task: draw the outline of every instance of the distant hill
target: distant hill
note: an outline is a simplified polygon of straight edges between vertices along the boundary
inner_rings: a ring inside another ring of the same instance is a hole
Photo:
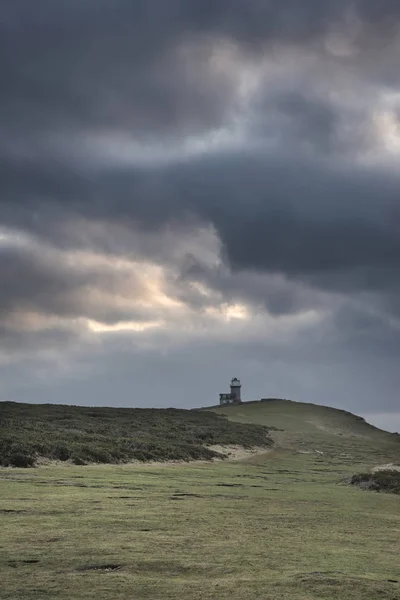
[[[109,463],[128,462],[133,460],[151,461],[211,459],[223,455],[209,446],[217,445],[224,446],[231,445],[268,447],[272,444],[266,426],[236,423],[214,413],[172,409],[99,408],[56,405],[37,405],[0,402],[0,466],[32,466],[42,458],[65,461],[69,460],[77,464],[89,462]]]
[[[223,456],[224,446],[263,447],[275,446],[276,450],[318,456],[324,461],[333,460],[342,465],[364,465],[368,467],[391,462],[400,463],[400,436],[383,431],[365,422],[363,418],[342,410],[285,400],[272,399],[258,402],[250,402],[237,405],[196,410],[107,408],[100,408],[57,405],[40,405],[0,402],[0,466],[31,466],[43,459],[66,461],[82,464],[91,462],[108,463],[139,461],[165,461],[210,459]]]
[[[400,435],[381,430],[365,422],[363,418],[346,411],[313,404],[295,402],[287,400],[272,399],[256,402],[250,402],[239,405],[210,407],[210,411],[223,415],[233,422],[248,424],[267,425],[284,431],[272,431],[271,435],[278,448],[305,453],[320,453],[326,457],[336,458],[344,463],[359,463],[374,464],[392,460],[400,462]]]

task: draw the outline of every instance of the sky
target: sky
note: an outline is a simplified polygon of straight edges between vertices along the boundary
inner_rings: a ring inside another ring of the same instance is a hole
[[[400,431],[400,170],[400,2],[396,0],[168,0],[13,0],[0,3],[0,399],[20,402],[192,408],[218,403],[218,393],[229,391],[230,377],[241,377],[244,400],[278,397],[348,409],[391,431]]]

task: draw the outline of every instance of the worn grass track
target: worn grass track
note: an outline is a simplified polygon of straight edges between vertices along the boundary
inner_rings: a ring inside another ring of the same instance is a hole
[[[275,433],[279,447],[273,451],[241,462],[158,466],[143,465],[53,466],[28,469],[0,469],[0,598],[5,599],[104,599],[125,598],[161,600],[172,598],[222,600],[285,599],[371,599],[398,600],[400,596],[400,510],[399,497],[363,491],[342,483],[344,477],[360,470],[396,460],[399,446],[396,438],[343,414],[325,413],[323,428],[334,428],[335,418],[342,421],[336,434],[312,426],[300,418],[297,406],[269,407],[272,426],[282,425],[282,419],[293,423],[291,430]],[[233,409],[230,418],[240,409],[242,419],[266,421],[268,407],[251,405]],[[278,409],[287,416],[272,416]],[[338,434],[347,429],[347,438]]]

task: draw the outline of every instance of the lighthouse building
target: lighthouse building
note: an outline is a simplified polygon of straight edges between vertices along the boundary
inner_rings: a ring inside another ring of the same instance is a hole
[[[241,404],[241,383],[239,379],[235,377],[231,379],[230,389],[231,389],[230,393],[224,393],[220,394],[220,405]]]

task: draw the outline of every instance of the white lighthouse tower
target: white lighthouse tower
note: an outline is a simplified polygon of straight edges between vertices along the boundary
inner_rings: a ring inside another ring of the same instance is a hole
[[[234,400],[234,403],[241,403],[241,383],[239,379],[235,377],[236,378],[232,378],[230,386],[231,390],[231,395]]]

